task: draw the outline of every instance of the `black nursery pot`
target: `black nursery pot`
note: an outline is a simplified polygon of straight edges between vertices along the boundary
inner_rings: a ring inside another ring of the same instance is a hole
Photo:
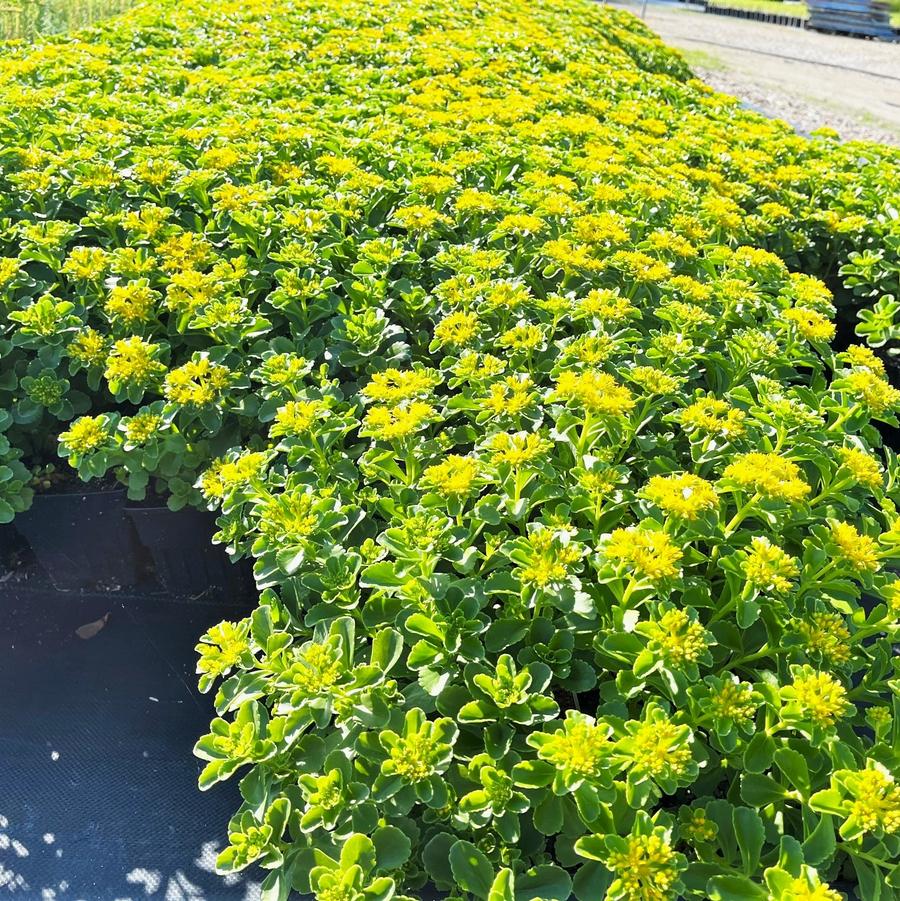
[[[44,569],[55,587],[60,590],[101,589],[131,587],[141,581],[142,569],[140,556],[133,529],[125,513],[126,493],[124,489],[36,494],[31,509],[18,515],[16,521],[17,530],[27,541],[37,561]]]
[[[140,541],[151,557],[156,577],[162,588],[172,595],[196,599],[207,598],[211,601],[240,603],[256,596],[251,566],[247,559],[232,563],[223,547],[212,544],[212,537],[216,530],[215,515],[189,507],[175,512],[166,507],[133,506],[127,508],[127,513],[133,523]]]

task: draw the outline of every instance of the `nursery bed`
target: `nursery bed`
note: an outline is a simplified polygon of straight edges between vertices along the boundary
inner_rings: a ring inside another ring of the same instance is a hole
[[[225,880],[213,873],[213,861],[224,840],[222,825],[239,803],[236,783],[227,783],[201,795],[195,786],[200,763],[191,757],[191,746],[208,727],[211,703],[195,689],[193,644],[204,630],[221,619],[245,616],[246,610],[197,601],[164,599],[150,595],[73,594],[40,587],[0,587],[0,789],[0,890],[14,898],[65,899],[231,899],[249,901],[259,896],[258,881],[236,877]],[[78,638],[76,630],[110,613],[106,626],[89,639]]]

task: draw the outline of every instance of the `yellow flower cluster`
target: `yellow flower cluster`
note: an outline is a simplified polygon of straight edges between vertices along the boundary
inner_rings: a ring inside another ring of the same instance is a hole
[[[74,423],[69,429],[60,435],[60,440],[64,446],[77,455],[82,455],[95,450],[107,443],[110,437],[110,429],[106,417],[101,416],[82,417]]]
[[[582,372],[567,370],[559,374],[552,399],[570,402],[589,412],[604,415],[617,416],[629,413],[635,407],[635,399],[630,391],[616,382],[608,373],[589,370]]]
[[[668,610],[654,624],[653,637],[666,661],[673,666],[678,667],[691,663],[696,663],[707,649],[708,644],[706,631],[700,623],[691,620],[687,612],[682,610]]]
[[[744,574],[749,584],[762,591],[788,592],[791,588],[792,582],[800,573],[799,561],[775,545],[766,536],[756,536],[751,539],[750,548],[743,565]]]
[[[687,473],[673,476],[654,476],[645,487],[643,491],[645,497],[662,509],[665,513],[688,520],[695,520],[704,512],[715,508],[719,502],[713,484],[698,476]]]
[[[820,654],[830,662],[838,664],[846,662],[850,655],[850,634],[842,616],[836,613],[816,612],[811,615],[809,622],[802,620],[797,623],[797,631],[802,637],[809,652]]]
[[[829,727],[845,715],[849,708],[846,689],[840,682],[828,673],[812,671],[808,671],[796,677],[792,685],[793,692],[803,713],[817,725]]]
[[[679,573],[682,556],[682,550],[667,533],[660,530],[631,527],[616,530],[610,535],[604,550],[606,558],[619,565],[623,564],[634,568],[638,575],[653,581],[676,577]]]
[[[670,844],[657,834],[628,837],[628,849],[623,852],[615,852],[610,855],[607,864],[621,882],[622,890],[620,897],[627,901],[664,901],[675,898],[674,887],[679,873],[674,865],[675,853]]]
[[[753,699],[752,688],[748,683],[726,679],[719,690],[712,693],[710,697],[710,708],[715,716],[734,720],[740,722],[747,722],[753,717],[759,706],[759,702]]]
[[[892,776],[877,768],[870,768],[857,773],[856,797],[850,810],[860,823],[865,831],[880,829],[889,834],[900,832],[900,788]]]
[[[474,458],[457,455],[451,455],[441,463],[426,468],[423,475],[423,485],[432,486],[441,494],[448,497],[464,497],[469,495],[474,491],[479,479],[480,473],[479,461]]]
[[[734,482],[743,489],[753,491],[764,497],[794,503],[802,502],[810,492],[811,488],[803,478],[800,468],[794,462],[774,453],[750,452],[739,456],[725,468],[723,475]]]
[[[861,572],[875,572],[880,566],[877,543],[870,536],[863,534],[853,525],[845,522],[833,522],[831,526],[831,537],[839,557],[847,563],[854,569]]]
[[[167,399],[181,406],[204,407],[216,401],[232,381],[232,373],[227,367],[214,363],[204,356],[200,356],[169,372],[165,379],[164,385],[165,395]]]

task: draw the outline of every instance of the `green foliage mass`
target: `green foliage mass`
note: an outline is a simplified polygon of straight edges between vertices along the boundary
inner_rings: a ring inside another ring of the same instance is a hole
[[[115,473],[138,499],[152,486],[183,503],[219,508],[220,539],[234,555],[252,555],[262,598],[251,617],[211,629],[198,644],[201,689],[214,692],[217,719],[197,745],[203,789],[238,776],[244,803],[231,822],[219,869],[266,868],[268,898],[309,891],[320,901],[423,897],[427,886],[483,900],[837,899],[848,881],[865,900],[897,897],[900,814],[895,642],[900,605],[900,468],[881,437],[895,427],[900,395],[887,376],[898,296],[900,151],[820,135],[808,141],[708,90],[632,16],[584,2],[311,0],[235,3],[162,2],[85,34],[7,52],[0,61],[2,370],[10,457],[39,460],[61,430],[60,451],[85,479]],[[864,304],[859,330],[880,353],[835,333]],[[9,516],[27,503],[25,483],[12,472]]]

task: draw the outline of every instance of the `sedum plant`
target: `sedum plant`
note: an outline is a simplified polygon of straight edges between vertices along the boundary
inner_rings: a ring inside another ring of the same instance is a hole
[[[9,441],[36,457],[48,437],[84,479],[115,473],[136,499],[152,488],[220,511],[218,541],[254,561],[261,602],[247,618],[214,627],[198,643],[200,687],[213,695],[217,717],[197,745],[203,789],[236,777],[242,796],[217,865],[223,873],[262,866],[268,899],[304,892],[324,901],[451,896],[489,901],[839,898],[892,899],[898,892],[897,677],[893,651],[900,611],[898,460],[890,448],[900,397],[890,372],[899,158],[897,149],[800,137],[694,82],[684,63],[627,14],[583,2],[245,2],[162,1],[80,36],[8,51],[0,61],[1,202],[2,388],[11,391]],[[852,309],[864,305],[858,331],[872,346],[851,343]]]
[[[520,323],[523,292],[606,279],[631,293],[633,284],[654,286],[670,300],[702,306],[707,298],[699,273],[717,246],[765,248],[779,255],[793,271],[829,277],[843,335],[859,315],[859,333],[893,365],[897,326],[898,152],[883,146],[838,143],[827,130],[809,142],[693,82],[683,61],[625,13],[583,5],[560,7],[552,0],[528,6],[509,0],[493,16],[472,0],[449,13],[442,5],[366,7],[163,0],[76,36],[8,47],[0,61],[0,134],[9,150],[0,156],[0,287],[3,378],[13,380],[11,443],[30,467],[50,464],[58,440],[82,476],[114,475],[136,500],[153,490],[175,507],[203,503],[195,482],[210,461],[245,443],[263,444],[275,401],[295,390],[291,372],[327,363],[330,375],[351,384],[389,366],[407,363],[423,346],[464,348],[481,330],[464,304],[484,289],[507,314],[498,349],[536,351],[547,338],[535,323]],[[791,287],[806,329],[816,329],[816,287],[799,280]],[[422,320],[439,281],[448,313],[432,334],[422,333]],[[107,417],[109,434],[68,428],[80,416]],[[468,259],[455,248],[470,246],[484,255]],[[483,68],[496,51],[498,71]]]
[[[673,324],[655,291],[573,286],[551,300],[527,292],[516,314],[542,335],[533,348],[495,355],[510,318],[481,295],[465,306],[479,327],[463,349],[423,347],[420,361],[375,373],[352,392],[322,372],[308,372],[302,389],[274,413],[268,450],[234,452],[207,473],[200,486],[222,510],[220,540],[255,557],[262,604],[245,622],[217,626],[199,645],[203,688],[217,687],[218,723],[259,723],[234,752],[209,757],[205,738],[196,751],[211,760],[200,782],[206,786],[244,765],[242,817],[288,801],[285,829],[259,850],[280,860],[269,883],[275,896],[292,888],[330,898],[313,876],[321,853],[335,861],[364,834],[375,843],[373,874],[393,880],[393,891],[416,898],[426,884],[478,898],[839,898],[831,884],[857,883],[864,897],[893,897],[900,793],[895,781],[896,708],[893,652],[900,609],[898,459],[881,445],[878,423],[894,424],[900,398],[873,352],[857,344],[840,353],[797,318],[789,287],[798,281],[768,252],[743,248],[722,254],[705,272],[709,296],[696,325]],[[453,310],[437,298],[422,320],[434,335]],[[754,305],[734,304],[735,285],[755,284]],[[818,328],[830,323],[823,287]],[[573,350],[600,347],[602,362]]]

